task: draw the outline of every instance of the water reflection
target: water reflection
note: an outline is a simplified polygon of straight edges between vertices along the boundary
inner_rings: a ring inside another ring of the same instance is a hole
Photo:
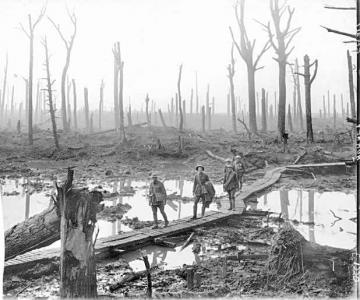
[[[42,211],[48,207],[50,203],[50,196],[55,190],[51,181],[42,181],[38,179],[28,178],[21,178],[19,179],[6,179],[2,182],[0,195],[3,206],[3,217],[5,230],[22,221]],[[117,196],[104,200],[106,206],[115,206],[118,204],[128,204],[132,207],[122,218],[132,218],[136,217],[142,221],[152,221],[153,215],[146,196],[150,182],[135,181],[128,178],[115,181],[96,183],[93,182],[86,185],[91,189],[100,185],[106,190]],[[169,220],[175,220],[192,215],[193,202],[192,199],[192,182],[180,178],[176,180],[166,180],[164,184],[168,192],[169,198],[165,209],[168,216]],[[116,234],[122,231],[131,231],[131,227],[125,226],[120,219],[113,222],[102,220],[98,220],[99,232],[99,237],[103,237]],[[222,195],[222,185],[214,185],[218,195]],[[217,210],[217,203],[212,203],[209,210]],[[185,199],[180,198],[185,197]]]
[[[281,213],[282,217],[295,221],[293,224],[303,235],[307,240],[321,244],[335,247],[351,249],[356,245],[356,223],[350,219],[356,216],[356,199],[355,194],[348,194],[340,192],[329,192],[319,193],[313,190],[306,191],[300,190],[283,190],[278,191],[273,191],[257,199],[258,203],[253,203],[246,208],[250,209],[267,210],[278,213]],[[338,222],[333,223],[336,219],[331,212],[332,211],[340,218]]]

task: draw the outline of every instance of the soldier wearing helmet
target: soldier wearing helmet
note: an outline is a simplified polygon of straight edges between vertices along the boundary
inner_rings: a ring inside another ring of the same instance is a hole
[[[193,194],[195,197],[194,205],[193,210],[193,215],[192,219],[196,219],[197,217],[197,206],[200,201],[201,201],[202,205],[201,215],[204,216],[205,212],[205,208],[208,207],[215,193],[214,189],[207,174],[203,173],[205,169],[203,165],[199,164],[198,164],[195,169],[197,172],[194,179],[193,188]]]
[[[167,216],[164,209],[166,202],[166,191],[164,186],[163,183],[158,180],[158,175],[153,173],[152,177],[152,181],[150,185],[149,192],[149,203],[152,209],[154,221],[155,225],[153,227],[154,229],[158,228],[157,208],[158,209],[159,209],[164,219],[165,225],[165,227],[167,227],[169,222],[168,221]]]

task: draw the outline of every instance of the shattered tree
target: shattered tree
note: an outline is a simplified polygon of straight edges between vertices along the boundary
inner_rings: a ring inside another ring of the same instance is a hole
[[[45,59],[47,87],[48,100],[50,117],[52,126],[53,136],[56,149],[59,150],[60,148],[58,140],[56,124],[55,111],[53,105],[53,96],[52,91],[53,93],[52,86],[54,82],[55,81],[51,81],[50,72],[49,58],[48,51],[47,41],[46,37],[45,37],[43,45],[44,45],[45,53]]]
[[[248,37],[244,21],[244,12],[245,0],[241,0],[239,5],[235,6],[235,14],[240,33],[240,43],[237,42],[235,38],[231,27],[229,27],[232,40],[235,45],[237,49],[239,54],[242,58],[246,64],[247,68],[248,82],[248,90],[249,122],[250,131],[255,133],[257,130],[256,116],[255,87],[255,72],[263,67],[258,67],[259,61],[263,55],[270,47],[269,42],[266,42],[262,49],[255,60],[254,57],[254,51],[256,40],[250,41]]]
[[[237,132],[236,119],[235,97],[234,86],[234,81],[235,67],[234,69],[235,62],[233,53],[234,48],[234,44],[232,44],[231,51],[231,62],[228,66],[228,75],[230,87],[230,93],[228,96],[228,115],[229,113],[229,107],[230,109],[229,101],[231,104],[232,126],[232,128],[235,134]]]
[[[67,181],[60,187],[56,185],[57,195],[54,201],[60,212],[60,234],[61,242],[60,265],[60,296],[64,298],[83,297],[97,297],[97,291],[95,253],[94,246],[96,242],[96,236],[94,242],[93,236],[96,220],[97,205],[103,200],[101,192],[85,192],[84,197],[79,197],[79,191],[74,190],[72,186],[74,171],[68,168]]]
[[[66,50],[66,57],[65,64],[63,68],[61,79],[61,104],[62,118],[63,128],[66,132],[70,130],[69,125],[67,121],[66,95],[66,79],[67,73],[70,63],[71,52],[73,47],[74,41],[77,31],[77,19],[74,13],[70,14],[69,12],[68,16],[73,26],[73,32],[69,40],[66,39],[60,29],[60,26],[56,24],[52,19],[48,18],[50,22],[51,22],[58,33],[61,39],[64,43]]]
[[[43,17],[45,13],[46,8],[44,7],[41,11],[38,17],[34,23],[32,19],[31,14],[28,15],[29,31],[24,28],[22,24],[20,24],[21,28],[26,35],[29,39],[30,46],[29,61],[29,73],[27,89],[27,109],[26,113],[28,114],[28,134],[29,144],[32,145],[33,143],[33,86],[33,72],[34,50],[34,31],[36,27]],[[2,101],[5,102],[5,98],[3,98]]]
[[[291,43],[296,34],[300,31],[300,28],[290,29],[291,23],[295,9],[291,9],[286,3],[279,7],[279,0],[270,0],[270,10],[275,31],[275,34],[273,34],[270,24],[264,25],[268,33],[271,44],[277,55],[276,61],[277,61],[279,69],[279,91],[278,114],[278,131],[281,138],[285,132],[286,100],[286,67],[288,58],[294,48],[294,47],[288,50]],[[288,14],[287,20],[284,20],[286,10]],[[281,23],[286,25],[281,29]],[[274,40],[276,36],[277,45]]]
[[[180,117],[179,126],[179,130],[182,131],[184,127],[184,119],[182,106],[181,93],[180,85],[181,81],[182,69],[182,65],[180,65],[179,69],[178,82],[177,80],[178,100],[178,104]]]

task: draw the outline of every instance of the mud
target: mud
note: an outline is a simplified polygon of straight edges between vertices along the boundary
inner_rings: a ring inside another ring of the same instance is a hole
[[[31,147],[26,145],[26,135],[8,134],[0,133],[0,177],[4,178],[37,177],[47,179],[45,183],[30,181],[23,183],[29,191],[49,191],[53,180],[62,181],[66,175],[66,167],[75,166],[75,183],[79,186],[99,185],[97,183],[115,181],[121,178],[130,178],[134,180],[148,180],[153,171],[158,172],[162,180],[179,178],[193,180],[195,163],[201,162],[213,182],[221,184],[223,173],[223,163],[209,157],[204,150],[209,150],[222,157],[232,157],[231,149],[235,148],[244,153],[247,164],[253,171],[245,175],[245,185],[249,185],[257,179],[262,177],[267,169],[294,163],[297,157],[306,150],[307,154],[298,163],[308,163],[331,162],[349,160],[353,153],[351,140],[336,142],[331,135],[312,145],[306,145],[302,134],[290,134],[288,151],[284,153],[282,144],[277,141],[275,134],[269,133],[264,140],[249,141],[246,134],[230,135],[220,129],[204,135],[189,131],[180,134],[176,129],[165,130],[157,127],[147,128],[137,127],[128,132],[128,144],[118,145],[119,136],[115,133],[108,133],[93,135],[74,134],[70,135],[61,134],[62,151],[55,151],[51,143],[51,134],[47,131],[36,132],[35,146]],[[243,296],[261,296],[292,297],[298,295],[309,297],[340,297],[349,296],[352,292],[352,280],[337,278],[333,275],[308,272],[287,283],[280,289],[266,283],[267,259],[252,259],[232,260],[240,251],[242,255],[266,255],[270,248],[271,240],[281,224],[279,218],[268,219],[257,216],[230,220],[226,223],[196,230],[196,240],[188,247],[199,263],[191,266],[199,274],[200,284],[192,290],[187,289],[184,273],[186,267],[181,264],[175,268],[168,269],[160,256],[153,260],[162,266],[152,272],[154,297]],[[9,296],[38,297],[58,296],[59,286],[58,261],[53,261],[47,264],[38,266],[21,274],[4,275],[4,294]],[[111,260],[97,262],[98,293],[102,296],[144,297],[146,282],[145,278],[132,282],[112,293],[109,289],[110,285],[118,282],[123,275],[133,271],[128,261],[120,256]],[[352,174],[337,175],[310,177],[285,176],[267,191],[289,188],[315,189],[320,192],[325,191],[338,191],[353,193],[356,187],[356,177]],[[133,229],[152,226],[152,221],[144,220],[134,217],[124,218],[124,214],[132,208],[125,204],[119,204],[113,207],[107,207],[99,218],[112,221],[117,220]],[[109,190],[105,198],[110,201],[120,196],[132,196],[136,191],[130,187],[125,187],[120,194]],[[185,240],[187,235],[171,239],[180,247]],[[178,143],[179,134],[184,138],[184,148],[179,152]],[[191,201],[191,197],[180,195],[182,201]],[[179,199],[179,195],[171,194],[169,200]],[[158,137],[163,147],[160,150],[157,146]],[[162,248],[161,253],[168,253]]]

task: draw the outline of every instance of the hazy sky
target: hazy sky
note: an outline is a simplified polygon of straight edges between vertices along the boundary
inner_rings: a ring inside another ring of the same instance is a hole
[[[198,72],[199,97],[202,104],[205,100],[206,84],[210,83],[210,92],[217,100],[216,105],[221,111],[226,112],[226,95],[229,87],[226,68],[229,62],[231,43],[228,26],[232,25],[235,33],[237,33],[233,8],[235,0],[119,0],[115,1],[75,0],[69,1],[49,0],[46,14],[36,31],[35,50],[35,78],[44,77],[44,51],[40,40],[46,35],[48,39],[49,49],[52,56],[51,63],[52,76],[60,83],[61,73],[65,58],[65,47],[47,18],[48,16],[61,26],[67,37],[72,31],[65,7],[75,11],[78,21],[78,33],[75,41],[68,76],[77,80],[78,100],[83,105],[83,87],[88,86],[91,107],[95,108],[98,104],[100,82],[103,78],[105,82],[105,108],[113,108],[113,60],[112,47],[114,42],[120,41],[124,63],[124,95],[127,103],[131,97],[132,106],[140,108],[144,101],[146,93],[156,102],[157,106],[167,110],[168,101],[175,95],[179,65],[183,63],[182,90],[183,98],[189,101],[191,88],[195,86],[195,71]],[[301,26],[302,30],[292,42],[296,47],[291,56],[291,61],[297,57],[302,61],[305,54],[309,54],[311,59],[319,58],[319,71],[313,86],[313,111],[317,113],[322,103],[322,96],[328,89],[337,94],[343,93],[347,101],[348,97],[346,50],[354,44],[343,44],[347,39],[327,32],[319,26],[323,25],[354,33],[355,23],[355,11],[339,11],[323,9],[324,4],[348,5],[353,6],[354,0],[289,0],[288,4],[296,8],[294,16],[293,27]],[[0,0],[0,80],[3,81],[3,69],[6,53],[9,53],[9,81],[16,86],[16,101],[22,100],[24,94],[23,81],[13,76],[15,74],[28,75],[28,39],[19,28],[19,23],[27,24],[27,14],[32,13],[34,19],[46,1],[34,0]],[[264,22],[270,21],[269,0],[246,0],[246,24],[250,38],[257,38],[257,53],[267,39],[267,34],[254,19]],[[278,72],[273,49],[270,49],[259,63],[266,67],[256,73],[256,88],[259,92],[263,86],[269,93],[271,102],[278,83]],[[236,93],[242,100],[247,102],[247,85],[245,64],[236,52]],[[288,99],[292,103],[292,80],[288,69]]]

